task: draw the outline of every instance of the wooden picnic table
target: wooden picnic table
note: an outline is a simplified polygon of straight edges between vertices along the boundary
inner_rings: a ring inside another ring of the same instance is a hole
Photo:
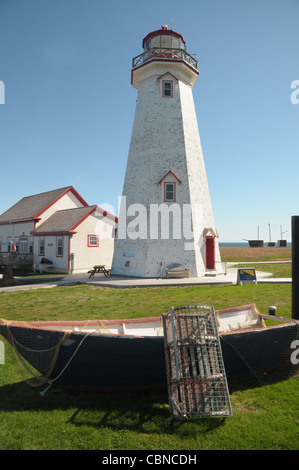
[[[110,269],[108,269],[104,266],[106,265],[95,265],[92,270],[88,271],[90,274],[89,278],[93,277],[96,273],[102,273],[106,276],[104,277],[109,277],[110,275]]]

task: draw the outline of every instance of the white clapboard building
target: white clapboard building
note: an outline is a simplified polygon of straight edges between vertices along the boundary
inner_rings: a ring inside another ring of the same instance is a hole
[[[117,218],[96,205],[90,206],[71,185],[57,189],[25,197],[11,207],[0,216],[0,265],[10,265],[17,268],[25,267],[45,271],[64,273],[86,272],[96,264],[104,264],[108,269],[111,265],[114,247],[114,241],[117,224]]]

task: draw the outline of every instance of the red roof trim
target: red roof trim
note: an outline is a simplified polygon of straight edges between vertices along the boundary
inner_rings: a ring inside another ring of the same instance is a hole
[[[100,207],[96,205],[92,207],[90,211],[75,224],[70,230],[71,231],[72,231],[76,228],[90,215],[94,212],[94,211],[99,210],[102,212],[103,217],[107,217],[117,223],[118,222],[118,218]]]
[[[174,171],[169,170],[157,184],[161,184],[162,182],[165,178],[167,176],[170,174],[174,176],[177,180],[179,183],[180,184],[183,182],[172,172]]]
[[[82,204],[85,208],[86,206],[87,208],[88,204],[82,197],[74,188],[72,185],[70,188],[71,191],[77,198]]]
[[[97,207],[96,204],[95,206],[91,206],[93,207],[87,212],[88,213],[84,215],[73,227],[69,229],[70,232],[74,230],[76,228],[93,212],[94,212]]]
[[[57,197],[50,203],[45,207],[38,213],[34,216],[34,219],[38,218],[40,216],[48,209],[59,200],[66,194],[70,191],[71,191],[74,196],[81,202],[84,207],[88,206],[87,202],[83,199],[80,195],[73,187],[74,186],[69,186],[68,188]]]
[[[178,82],[179,78],[178,80],[178,77],[177,77],[171,73],[169,72],[167,72],[163,74],[158,77],[157,80],[158,81],[160,80],[167,75],[170,75],[172,77]]]
[[[219,238],[219,236],[218,232],[216,228],[214,229],[211,227],[208,227],[204,228],[203,233],[203,237],[208,236],[207,233],[209,233],[209,230],[215,238]]]
[[[99,206],[97,206],[97,209],[101,211],[103,217],[107,217],[113,221],[117,223],[118,223],[118,217],[110,213],[104,209]]]
[[[91,207],[91,208],[78,222],[67,231],[63,230],[64,231],[35,232],[30,233],[34,236],[38,236],[57,235],[64,235],[73,234],[77,233],[74,230],[88,217],[96,210],[98,209],[103,212],[102,213],[103,217],[107,217],[113,220],[117,223],[118,222],[118,218],[96,205],[95,205]]]

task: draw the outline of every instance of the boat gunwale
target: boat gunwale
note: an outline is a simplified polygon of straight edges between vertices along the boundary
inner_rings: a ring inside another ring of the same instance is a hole
[[[287,318],[272,316],[260,313],[257,308],[255,303],[251,304],[217,310],[215,311],[216,315],[222,316],[222,314],[231,313],[254,308],[257,312],[259,317],[263,320],[270,320],[280,322],[278,325],[272,325],[266,326],[261,323],[237,329],[233,329],[225,331],[219,331],[219,336],[226,336],[232,334],[240,334],[254,332],[259,332],[266,331],[289,326],[299,325],[299,320]]]
[[[35,321],[19,321],[0,319],[0,326],[4,325],[30,329],[39,329],[58,332],[65,331],[58,328],[61,327],[79,327],[85,327],[85,330],[70,330],[71,334],[86,334],[88,328],[98,326],[109,327],[109,325],[144,324],[156,322],[162,323],[162,315],[159,316],[123,319],[104,319],[82,320],[57,320],[49,321],[45,320]],[[255,303],[241,306],[215,310],[216,315],[220,316],[226,314],[254,308],[257,312],[261,319],[267,319],[283,322],[277,325],[265,326],[261,323],[241,328],[224,331],[220,331],[218,335],[240,334],[279,328],[299,324],[298,320],[260,314]],[[148,335],[137,335],[130,332],[124,333],[115,333],[99,331],[87,332],[93,335],[124,337],[138,337],[155,338],[164,336]]]
[[[102,328],[108,327],[111,325],[140,324],[158,322],[162,324],[162,316],[157,317],[150,317],[144,318],[117,320],[118,319],[107,320],[85,320],[45,321],[11,321],[3,319],[0,319],[0,327],[3,326],[21,328],[29,330],[36,330],[47,331],[55,333],[68,332],[69,330],[70,335],[76,335],[91,336],[93,335],[112,338],[114,337],[131,338],[163,338],[163,336],[157,335],[153,335],[135,334],[131,332],[123,333],[113,333],[108,330],[107,332],[103,331],[88,331],[88,328],[97,327]],[[78,327],[83,329],[79,330],[67,329],[68,327],[73,328]],[[65,327],[64,329],[60,329],[59,327]]]
[[[152,317],[129,319],[106,319],[84,320],[74,320],[42,321],[30,321],[26,322],[30,327],[63,326],[79,326],[77,327],[83,326],[87,327],[94,326],[101,326],[101,324],[106,326],[110,325],[125,324],[136,324],[157,322],[162,321],[161,315],[156,317]]]
[[[299,326],[299,321],[294,321],[283,323],[277,324],[279,325],[274,325],[266,326],[258,325],[251,327],[239,329],[234,329],[227,331],[223,331],[219,332],[219,336],[225,336],[233,334],[242,334],[256,332],[261,333],[266,331],[278,329],[286,327],[295,326],[295,325]],[[280,321],[282,320],[278,320],[276,321]]]

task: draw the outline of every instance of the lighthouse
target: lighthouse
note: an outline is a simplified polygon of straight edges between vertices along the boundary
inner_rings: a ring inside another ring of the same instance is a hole
[[[142,40],[143,52],[132,59],[131,84],[137,91],[137,99],[126,170],[122,195],[119,199],[119,220],[111,274],[146,278],[153,277],[165,277],[167,272],[174,267],[194,277],[216,274],[222,272],[218,241],[218,235],[214,220],[192,91],[199,74],[197,60],[187,52],[185,40],[181,34],[165,27],[150,33]]]

